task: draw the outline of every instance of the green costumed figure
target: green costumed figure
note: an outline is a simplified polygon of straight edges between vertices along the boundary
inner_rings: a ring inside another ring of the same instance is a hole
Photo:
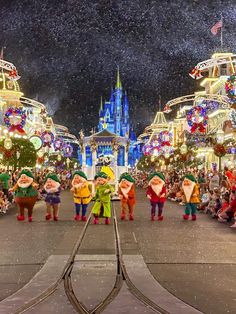
[[[114,191],[114,188],[109,184],[108,183],[109,178],[108,178],[107,174],[103,172],[100,172],[95,175],[96,187],[95,203],[92,209],[92,213],[94,214],[94,224],[98,224],[99,222],[99,217],[104,217],[105,219],[105,224],[109,224],[110,223],[111,211],[111,193],[115,192]]]

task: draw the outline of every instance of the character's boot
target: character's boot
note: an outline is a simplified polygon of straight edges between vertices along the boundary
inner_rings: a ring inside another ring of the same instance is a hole
[[[29,216],[28,219],[29,222],[32,222],[32,216]]]
[[[58,221],[58,216],[54,216],[54,221]]]
[[[183,218],[184,220],[188,220],[189,219],[189,215],[185,214],[184,213]]]
[[[192,214],[192,221],[195,221],[197,217],[196,216],[195,214]]]
[[[94,224],[98,224],[99,222],[99,221],[98,217],[94,217]]]
[[[153,213],[151,216],[151,221],[154,221],[155,219],[155,215]]]
[[[46,219],[47,221],[51,219],[51,214],[47,213],[45,217],[45,221]]]
[[[122,213],[120,218],[122,219],[120,220],[125,220],[125,215],[126,214]]]
[[[130,214],[129,219],[131,221],[135,220],[134,219],[134,218],[133,214]]]
[[[236,228],[236,221],[234,224],[229,227],[233,228]]]
[[[18,221],[24,221],[25,219],[26,218],[22,215],[18,215],[17,218]]]
[[[80,215],[78,215],[76,214],[74,218],[74,220],[79,221],[80,219]]]
[[[162,221],[164,217],[162,215],[158,216],[158,220],[157,218],[158,221]]]
[[[82,216],[82,221],[86,222],[87,221],[87,217],[86,216]]]
[[[110,220],[107,216],[107,218],[105,218],[105,224],[108,225],[110,224]]]

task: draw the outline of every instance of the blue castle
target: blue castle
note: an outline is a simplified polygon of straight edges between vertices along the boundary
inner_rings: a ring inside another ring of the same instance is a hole
[[[127,171],[127,166],[133,167],[141,155],[138,147],[136,144],[137,139],[134,130],[130,127],[129,114],[129,104],[127,92],[123,90],[119,70],[118,68],[117,75],[117,81],[114,89],[112,88],[109,101],[103,102],[102,97],[100,103],[98,128],[97,133],[94,129],[91,136],[81,138],[81,147],[78,148],[78,158],[85,172],[92,178],[95,172],[94,165],[95,160],[101,155],[113,155],[113,149],[112,144],[114,140],[119,142],[117,165],[121,173]],[[93,158],[91,144],[96,145],[96,157]]]
[[[120,79],[119,68],[117,74],[117,80],[115,88],[111,90],[110,100],[103,103],[102,97],[101,100],[99,115],[99,120],[98,131],[103,131],[101,130],[106,129],[110,132],[123,137],[129,137],[130,133],[129,114],[129,103],[127,93],[122,91],[122,84]]]

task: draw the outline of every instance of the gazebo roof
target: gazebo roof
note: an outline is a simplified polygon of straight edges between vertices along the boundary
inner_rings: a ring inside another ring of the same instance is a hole
[[[128,139],[124,137],[118,136],[114,133],[111,132],[106,129],[105,129],[101,131],[91,135],[92,136],[86,137],[84,139],[84,143],[86,143],[86,144],[92,141],[96,141],[95,142],[100,144],[107,145],[111,144],[114,140],[117,140],[117,142],[124,144],[128,142]]]

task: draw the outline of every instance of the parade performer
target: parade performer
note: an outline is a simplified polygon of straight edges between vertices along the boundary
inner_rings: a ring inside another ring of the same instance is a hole
[[[87,220],[86,215],[87,208],[89,203],[91,200],[91,192],[89,188],[89,184],[87,180],[87,177],[84,172],[80,171],[76,171],[73,175],[71,192],[73,193],[74,199],[75,209],[76,213],[74,219],[78,221],[80,220],[80,209],[82,206],[82,221],[86,221]]]
[[[124,173],[120,176],[119,181],[119,187],[118,192],[121,204],[121,220],[125,220],[126,216],[127,207],[128,207],[129,213],[129,220],[134,220],[134,215],[135,195],[135,189],[134,185],[135,181],[129,173]]]
[[[189,175],[185,175],[182,185],[183,192],[184,196],[183,200],[186,206],[185,210],[185,214],[183,216],[184,220],[188,220],[190,213],[192,216],[192,220],[195,221],[196,219],[197,205],[200,201],[199,195],[200,195],[199,189],[199,185],[197,183],[195,177],[191,174],[187,174]]]
[[[163,210],[164,204],[166,200],[166,195],[165,176],[160,172],[154,172],[149,175],[148,180],[149,181],[147,190],[146,194],[150,201],[151,207],[151,220],[154,221],[155,219],[156,211],[156,207],[158,207],[158,221],[162,221],[163,219]]]
[[[111,211],[111,193],[115,192],[114,191],[114,188],[109,184],[108,183],[108,175],[102,172],[100,172],[95,175],[96,187],[96,194],[94,198],[95,203],[92,209],[92,213],[94,214],[94,224],[98,224],[99,222],[99,217],[104,217],[105,219],[105,224],[109,224],[110,223]]]
[[[25,170],[22,170],[19,176],[18,180],[16,184],[16,185],[9,191],[14,192],[15,203],[17,204],[18,209],[18,213],[17,220],[21,221],[25,220],[24,209],[26,208],[28,211],[28,221],[32,223],[32,220],[33,208],[36,202],[38,196],[37,187],[38,185],[34,182],[34,178],[32,173],[28,170],[24,169]]]
[[[61,202],[60,198],[61,188],[61,184],[59,179],[57,175],[53,173],[47,175],[45,180],[44,189],[42,192],[45,198],[46,206],[46,214],[45,219],[49,221],[52,217],[51,211],[53,208],[53,217],[54,221],[58,221],[59,205]]]

